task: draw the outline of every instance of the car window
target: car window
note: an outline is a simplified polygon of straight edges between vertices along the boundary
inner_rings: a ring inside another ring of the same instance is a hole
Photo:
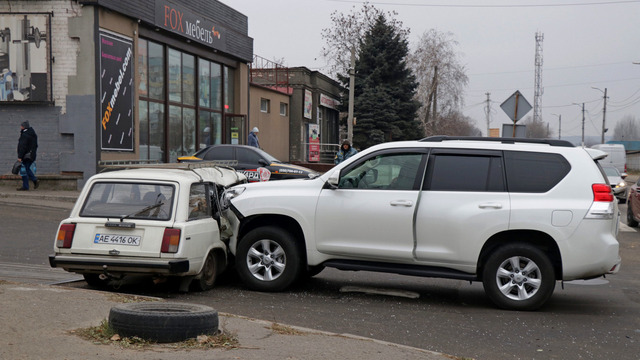
[[[211,209],[208,195],[207,185],[203,183],[197,183],[191,185],[189,198],[189,213],[188,220],[193,220],[211,217]]]
[[[388,154],[380,155],[367,159],[349,170],[341,176],[338,187],[343,189],[347,188],[370,189],[395,190],[416,190],[415,184],[421,182],[422,176],[418,176],[418,172],[422,158],[422,154],[410,153],[394,153]]]
[[[171,218],[171,203],[173,198],[174,186],[162,184],[157,184],[101,182],[93,184],[82,208],[80,212],[80,217],[125,217],[135,219],[167,220]]]
[[[233,147],[223,146],[214,146],[206,153],[203,159],[206,160],[234,160],[233,155]]]
[[[567,160],[559,154],[509,151],[504,151],[508,190],[511,192],[525,192],[538,193],[547,192],[562,180],[569,172],[571,167]]]
[[[257,153],[251,150],[252,149],[242,148],[238,147],[236,150],[236,154],[238,162],[241,163],[246,163],[259,165],[259,161],[262,157]]]
[[[477,155],[453,154],[436,154],[429,157],[427,177],[425,181],[425,190],[440,191],[465,191],[488,192],[500,192],[505,191],[502,160],[499,156]]]

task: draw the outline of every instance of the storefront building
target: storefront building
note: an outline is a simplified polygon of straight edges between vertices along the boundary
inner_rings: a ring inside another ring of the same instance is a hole
[[[127,160],[156,160],[162,162],[175,162],[178,156],[189,155],[208,144],[245,143],[248,133],[249,86],[248,71],[253,54],[253,41],[248,35],[248,21],[246,16],[217,1],[159,0],[101,0],[53,1],[0,1],[0,84],[4,90],[0,94],[0,164],[7,170],[14,161],[20,124],[27,119],[39,136],[38,174],[81,174],[80,184],[96,172],[100,161]]]

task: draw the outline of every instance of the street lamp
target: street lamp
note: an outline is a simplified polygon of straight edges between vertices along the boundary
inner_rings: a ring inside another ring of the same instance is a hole
[[[590,88],[595,89],[600,91],[604,94],[603,99],[604,100],[603,111],[602,131],[601,139],[601,143],[604,144],[604,139],[605,133],[607,129],[605,127],[606,111],[607,93],[607,88],[604,89],[604,91],[596,87],[592,87]]]
[[[561,114],[552,114],[550,115],[558,116],[559,124],[558,139],[561,139]]]

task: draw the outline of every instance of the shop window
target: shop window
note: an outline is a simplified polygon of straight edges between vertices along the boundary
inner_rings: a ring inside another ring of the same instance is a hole
[[[270,101],[271,100],[262,98],[260,104],[260,111],[264,113],[269,113],[270,111]]]
[[[222,66],[219,64],[211,62],[211,109],[222,111]]]
[[[140,160],[149,160],[149,127],[148,106],[148,102],[140,100],[138,104],[139,132],[139,136]]]
[[[138,86],[138,92],[139,96],[144,97],[148,97],[148,62],[147,45],[147,41],[141,38],[138,42],[138,52],[137,59],[138,71],[140,80]]]
[[[164,63],[163,46],[160,44],[148,41],[148,61],[149,97],[153,99],[162,100],[164,99]]]
[[[183,104],[188,105],[195,105],[195,57],[186,53],[182,53],[182,98]]]
[[[181,76],[182,72],[181,55],[179,51],[174,49],[169,49],[168,56],[169,78],[168,77],[169,97],[169,101],[181,103],[182,101],[182,80]]]
[[[165,141],[164,142],[165,124],[164,104],[155,102],[149,102],[148,121],[149,144],[148,151],[150,160],[155,160],[164,161]]]
[[[235,71],[231,68],[224,66],[224,96],[225,112],[230,113],[235,113],[234,104],[234,97],[235,87],[234,89]]]
[[[210,108],[210,102],[211,98],[210,93],[210,84],[211,80],[210,75],[210,62],[199,58],[199,105],[205,107]]]
[[[283,116],[287,116],[288,114],[288,104],[284,103],[280,103],[280,115]]]

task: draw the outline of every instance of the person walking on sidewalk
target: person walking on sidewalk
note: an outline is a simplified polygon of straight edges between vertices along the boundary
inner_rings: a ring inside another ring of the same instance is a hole
[[[260,148],[257,133],[258,135],[259,129],[256,127],[254,127],[248,136],[248,145],[251,146],[258,148]]]
[[[24,121],[21,125],[20,137],[19,138],[17,150],[18,156],[18,160],[21,161],[27,175],[22,177],[23,183],[22,187],[17,188],[18,191],[25,191],[29,190],[29,180],[33,181],[34,189],[37,189],[39,185],[39,181],[33,172],[30,166],[36,161],[36,154],[38,145],[37,140],[37,136],[34,130],[30,126],[28,121]]]

